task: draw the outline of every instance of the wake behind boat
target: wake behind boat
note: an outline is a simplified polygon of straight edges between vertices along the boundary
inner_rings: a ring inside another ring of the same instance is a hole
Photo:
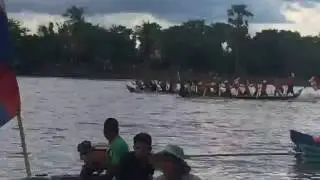
[[[177,84],[175,86],[173,83],[169,83],[169,82],[153,80],[146,83],[141,80],[136,80],[126,84],[126,86],[127,90],[131,93],[153,93],[170,94],[174,94],[178,93]]]

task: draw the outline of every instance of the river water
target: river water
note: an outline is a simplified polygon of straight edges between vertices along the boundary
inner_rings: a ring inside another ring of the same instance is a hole
[[[320,118],[319,103],[304,102],[304,100],[297,102],[276,102],[232,100],[187,100],[172,95],[132,94],[128,93],[125,87],[126,81],[103,81],[81,80],[54,78],[19,78],[22,98],[23,121],[33,174],[49,173],[47,174],[78,173],[81,165],[75,146],[82,140],[90,140],[94,142],[106,142],[102,133],[104,119],[108,117],[114,117],[118,119],[121,125],[121,134],[132,146],[132,137],[139,132],[147,132],[152,134],[155,152],[168,143],[172,143],[182,146],[187,154],[234,153],[287,152],[292,146],[289,139],[289,129],[295,129],[312,133],[320,132]],[[204,179],[217,179],[221,180],[240,179],[250,179],[254,180],[263,179],[299,179],[317,176],[317,171],[297,164],[292,156],[257,156],[253,157],[219,157],[197,158],[188,160],[193,169],[192,171]],[[11,179],[24,177],[25,173],[23,160],[21,156],[20,139],[16,121],[13,120],[0,130],[0,179]],[[312,91],[308,89],[301,99],[312,98]]]

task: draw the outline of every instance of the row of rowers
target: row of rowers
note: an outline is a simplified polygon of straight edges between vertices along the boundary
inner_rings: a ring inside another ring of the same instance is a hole
[[[146,133],[140,133],[133,137],[133,151],[130,152],[128,145],[125,141],[119,134],[119,124],[117,120],[113,118],[108,118],[104,124],[104,130],[103,132],[105,137],[109,143],[109,148],[104,151],[95,150],[90,141],[84,141],[78,145],[78,151],[80,154],[80,158],[85,162],[80,173],[80,177],[82,180],[86,179],[90,179],[91,176],[98,174],[105,177],[104,179],[129,180],[149,180],[153,179],[160,180],[200,180],[200,178],[190,173],[191,168],[184,159],[185,156],[182,148],[175,145],[168,145],[160,152],[153,154],[152,151],[152,139],[150,135]],[[162,172],[162,176],[154,177],[154,170],[158,170]]]
[[[247,80],[244,84],[240,82],[240,78],[236,78],[232,83],[230,83],[226,80],[222,82],[216,82],[214,81],[209,83],[197,82],[190,82],[183,85],[185,91],[194,92],[201,92],[208,88],[210,92],[214,92],[218,94],[222,91],[228,93],[232,89],[236,91],[236,95],[246,95],[250,96],[251,95],[255,95],[260,92],[261,95],[267,95],[266,91],[267,89],[267,85],[271,85],[265,80],[261,82],[257,83],[251,83],[251,82]],[[294,84],[293,77],[288,79],[288,81],[286,85],[287,87],[286,94],[285,92],[284,85],[282,84],[278,84],[274,85],[274,94],[277,95],[290,94],[294,95]],[[255,90],[253,94],[252,93],[250,89],[251,89]]]

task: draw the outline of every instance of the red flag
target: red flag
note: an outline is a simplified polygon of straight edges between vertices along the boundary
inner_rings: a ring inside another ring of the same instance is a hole
[[[10,69],[11,61],[11,48],[12,48],[10,40],[8,25],[8,19],[5,11],[4,4],[3,0],[0,0],[0,128],[9,121],[16,116],[20,109],[20,97],[18,85],[15,73]]]

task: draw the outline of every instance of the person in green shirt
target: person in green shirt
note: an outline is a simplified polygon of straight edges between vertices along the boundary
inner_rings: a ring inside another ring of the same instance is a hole
[[[108,150],[107,151],[107,157],[106,168],[109,175],[117,177],[117,174],[119,170],[119,166],[122,159],[129,152],[129,148],[127,143],[125,141],[119,134],[119,124],[117,120],[113,118],[108,118],[104,123],[104,135],[107,140],[108,140],[109,144],[110,145]]]

